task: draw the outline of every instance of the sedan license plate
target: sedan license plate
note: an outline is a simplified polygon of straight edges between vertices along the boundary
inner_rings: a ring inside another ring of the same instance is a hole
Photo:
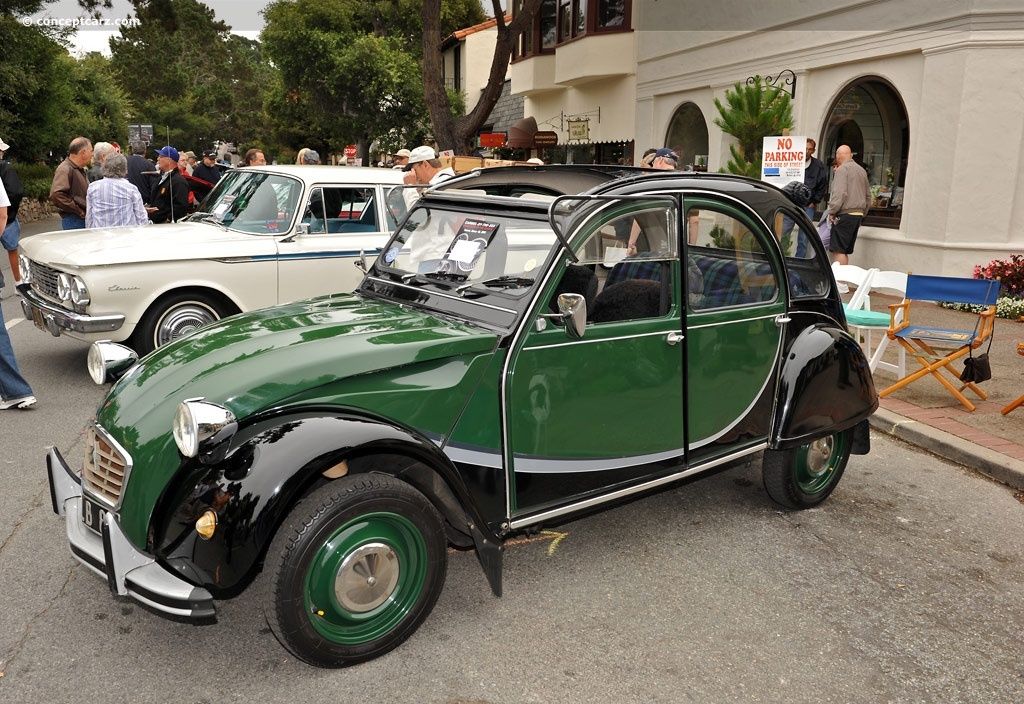
[[[101,529],[103,518],[107,511],[99,505],[83,495],[82,498],[82,521],[87,527],[97,533],[101,533]]]
[[[32,320],[35,325],[40,329],[45,331],[47,330],[44,319],[42,311],[40,309],[33,307],[32,310]]]

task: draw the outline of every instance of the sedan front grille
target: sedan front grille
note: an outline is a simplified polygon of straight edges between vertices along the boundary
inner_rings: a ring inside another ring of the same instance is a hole
[[[59,301],[58,292],[58,277],[60,272],[52,268],[38,262],[30,260],[29,262],[31,279],[31,285],[37,292],[55,300]]]
[[[89,428],[86,441],[85,459],[82,472],[83,485],[96,497],[104,500],[112,506],[116,506],[119,502],[126,478],[131,467],[131,458],[98,426],[94,425]]]

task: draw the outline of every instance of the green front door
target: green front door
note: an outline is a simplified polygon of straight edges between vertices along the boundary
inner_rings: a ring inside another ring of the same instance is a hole
[[[768,230],[750,213],[726,201],[708,199],[686,199],[688,304],[686,320],[687,356],[688,451],[691,464],[765,441],[774,403],[783,323],[787,307],[778,251]]]
[[[543,304],[513,352],[506,379],[507,456],[511,455],[510,507],[513,518],[600,496],[673,470],[684,462],[682,318],[678,303],[679,277],[677,209],[663,201],[609,203],[577,239],[578,264],[564,264],[555,271],[542,300]],[[558,292],[576,292],[588,299],[588,325],[582,340],[569,337],[561,324],[542,317],[553,311]],[[630,235],[636,244],[632,254],[616,262],[629,243]]]

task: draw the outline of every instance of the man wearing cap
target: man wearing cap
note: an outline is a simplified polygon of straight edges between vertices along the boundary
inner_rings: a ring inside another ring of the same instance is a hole
[[[432,186],[456,175],[451,167],[442,168],[433,148],[428,146],[420,146],[412,150],[408,158],[408,163],[403,167],[403,171],[407,172],[402,181],[407,185]],[[419,197],[420,189],[406,188],[402,194],[410,210]]]
[[[195,166],[193,170],[193,177],[200,179],[212,185],[216,185],[222,175],[216,164],[216,150],[204,150],[202,154],[202,161]]]
[[[86,167],[92,161],[93,149],[91,141],[84,137],[77,137],[70,143],[68,157],[58,165],[55,171],[49,195],[50,200],[55,206],[61,216],[63,230],[85,229],[86,198],[89,183]]]
[[[156,224],[176,221],[188,214],[188,198],[189,188],[178,167],[180,156],[175,148],[168,145],[158,151],[157,168],[160,173],[159,180],[154,184],[146,210],[151,221]]]
[[[400,170],[404,169],[408,162],[411,151],[403,148],[398,150],[392,157],[393,169]]]

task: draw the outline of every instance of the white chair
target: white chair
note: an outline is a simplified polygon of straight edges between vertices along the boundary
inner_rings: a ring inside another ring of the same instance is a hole
[[[903,272],[873,270],[869,281],[857,291],[858,295],[863,291],[864,295],[858,302],[858,307],[848,306],[846,310],[847,320],[850,328],[856,331],[858,338],[863,334],[864,340],[863,346],[872,372],[878,369],[894,372],[899,379],[906,376],[906,352],[901,346],[897,364],[882,361],[882,356],[889,343],[889,339],[886,333],[890,323],[889,312],[871,311],[870,294],[875,292],[898,296],[905,301],[907,282],[907,274]],[[872,338],[875,333],[880,334],[880,340],[874,348]],[[897,314],[896,324],[902,321],[902,309]]]
[[[868,286],[871,276],[878,269],[864,269],[858,266],[848,264],[844,265],[833,261],[832,266],[833,275],[837,283],[857,288],[848,304],[843,304],[846,309],[859,309],[863,307],[863,299],[868,293]]]

